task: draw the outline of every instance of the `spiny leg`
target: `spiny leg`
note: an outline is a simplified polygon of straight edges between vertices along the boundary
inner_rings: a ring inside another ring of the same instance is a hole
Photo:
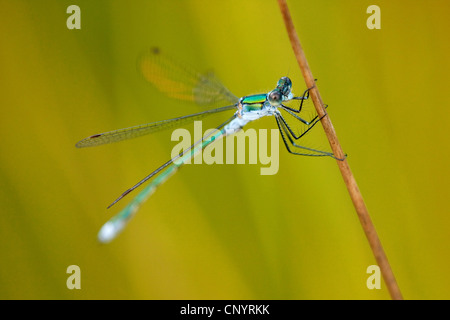
[[[315,116],[311,119],[309,121],[305,120],[297,115],[291,111],[287,109],[284,108],[284,106],[281,106],[281,109],[286,112],[297,120],[301,121],[303,123],[308,126],[312,124],[317,121],[318,115]],[[327,106],[328,105],[325,105],[325,109]],[[320,118],[319,120],[321,120]]]
[[[293,137],[296,141],[302,137],[307,133],[320,121],[326,116],[328,115],[326,111],[324,112],[326,113],[319,118],[317,114],[310,122],[310,125],[303,133],[298,136],[292,130],[287,122],[284,118],[281,113],[278,112],[279,116],[283,123],[282,127],[286,133],[293,146],[296,147],[304,149],[312,150],[316,152],[327,153],[325,154],[335,159],[340,161],[344,161],[347,157],[346,153],[343,158],[339,158],[335,157],[333,153],[326,152],[297,145],[292,139]],[[286,110],[284,111],[286,111],[291,115],[295,117],[296,115]],[[325,109],[327,109],[329,105],[325,104],[324,105]],[[304,119],[298,119],[301,121]],[[289,133],[287,132],[285,131],[289,131]]]
[[[344,158],[339,158],[335,157],[333,153],[323,151],[298,145],[294,142],[292,138],[288,129],[287,130],[288,126],[281,120],[282,116],[276,114],[276,116],[277,124],[281,134],[286,147],[290,153],[298,155],[317,156],[329,156],[335,159],[336,160],[343,161],[346,159],[347,155],[345,154]],[[291,150],[287,142],[286,137],[286,136],[291,143],[293,147],[294,147],[313,152],[320,153],[318,154],[308,154],[295,152]],[[328,114],[324,114],[321,118],[317,120],[314,124],[316,123]],[[302,134],[303,135],[313,127],[309,127],[307,131]]]
[[[276,121],[284,143],[286,147],[286,148],[291,154],[309,156],[328,156],[332,157],[336,159],[332,153],[327,152],[306,147],[295,144],[295,143],[290,135],[289,131],[286,127],[284,123],[280,118],[281,117],[279,114],[275,114]],[[314,153],[308,153],[292,151],[291,146],[294,147],[299,149],[306,150]],[[288,139],[291,144],[292,145],[290,146],[288,142]]]
[[[295,134],[287,122],[284,118],[280,112],[279,115],[280,118],[283,122],[286,127],[289,131],[292,137],[297,140],[304,136],[310,130],[323,118],[326,114],[320,118],[319,119],[317,114],[310,122],[305,123],[303,119],[298,119],[296,115],[286,110],[291,116],[293,116],[300,121],[308,125],[308,128],[302,133],[298,136]]]
[[[315,118],[311,121],[307,121],[300,117],[290,110],[291,108],[286,107],[288,106],[281,105],[280,108],[288,113],[293,117],[305,124],[309,126],[311,123]]]
[[[301,102],[298,110],[284,105],[283,104],[281,105],[284,109],[289,110],[296,113],[300,113],[302,109],[303,103],[305,100],[309,99],[309,91],[315,87],[315,83],[314,86],[311,87],[305,90],[302,96],[296,97],[294,97],[290,100],[301,100]]]

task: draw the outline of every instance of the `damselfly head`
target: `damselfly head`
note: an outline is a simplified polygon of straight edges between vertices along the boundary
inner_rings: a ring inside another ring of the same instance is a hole
[[[277,83],[277,89],[286,97],[290,94],[292,86],[292,81],[287,77],[281,77]]]

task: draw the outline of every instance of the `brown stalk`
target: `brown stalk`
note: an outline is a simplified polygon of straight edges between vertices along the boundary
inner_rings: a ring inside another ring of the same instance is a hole
[[[397,283],[370,216],[358,186],[346,159],[342,161],[336,160],[340,170],[359,219],[381,272],[392,299],[399,300],[403,299]],[[325,108],[311,71],[294,27],[286,1],[287,0],[277,0],[283,17],[293,50],[308,88],[312,88],[310,91],[310,95],[321,121],[323,127],[330,144],[335,157],[341,159],[345,158],[345,154],[342,149],[331,121],[329,115],[325,116],[326,114]]]

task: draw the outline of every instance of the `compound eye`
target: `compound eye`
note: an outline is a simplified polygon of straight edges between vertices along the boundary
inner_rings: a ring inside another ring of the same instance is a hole
[[[283,77],[279,80],[281,81],[282,79],[284,86],[291,87],[292,87],[292,80],[291,82],[290,78],[286,77]]]
[[[268,96],[268,99],[271,105],[280,105],[282,101],[282,97],[281,93],[277,90],[273,90],[275,91],[271,91]]]
[[[282,77],[278,82],[277,87],[282,93],[283,95],[287,97],[289,94],[291,90],[292,86],[292,81],[287,77]]]

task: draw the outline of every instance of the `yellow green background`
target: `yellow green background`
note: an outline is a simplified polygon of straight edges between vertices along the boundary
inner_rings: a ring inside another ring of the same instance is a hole
[[[305,89],[275,0],[187,1],[0,1],[0,111],[0,299],[389,299],[384,282],[380,290],[368,290],[366,268],[375,262],[334,160],[291,156],[280,142],[280,170],[275,176],[260,176],[260,165],[193,165],[184,167],[152,196],[123,233],[109,245],[100,245],[96,239],[97,229],[126,202],[106,211],[106,206],[122,192],[168,159],[173,145],[167,132],[135,140],[91,149],[75,149],[75,142],[91,134],[201,111],[201,107],[171,101],[142,81],[135,68],[136,59],[147,47],[155,46],[202,71],[211,70],[238,96],[270,90],[280,76],[290,75],[297,93]],[[297,31],[334,125],[372,217],[405,299],[450,299],[449,254],[449,99],[449,6],[447,1],[293,1],[288,1]],[[67,9],[72,3],[81,6],[81,30],[66,29]],[[81,268],[81,290],[66,289],[67,266],[75,264]],[[381,9],[381,30],[368,30],[366,7],[376,3]],[[268,118],[251,125],[255,128],[276,128],[275,120]]]

